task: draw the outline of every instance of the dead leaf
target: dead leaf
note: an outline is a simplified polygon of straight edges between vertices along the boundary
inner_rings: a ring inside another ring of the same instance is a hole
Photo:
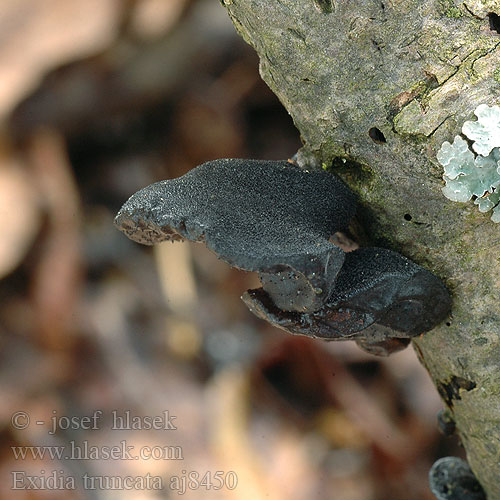
[[[4,119],[14,106],[34,88],[48,71],[56,66],[97,52],[110,43],[115,37],[120,15],[120,2],[115,0],[3,0],[0,4],[0,120]]]
[[[32,243],[39,229],[41,221],[38,196],[26,168],[19,160],[11,158],[0,159],[0,218],[1,222],[0,229],[0,279],[14,270],[24,258]]]

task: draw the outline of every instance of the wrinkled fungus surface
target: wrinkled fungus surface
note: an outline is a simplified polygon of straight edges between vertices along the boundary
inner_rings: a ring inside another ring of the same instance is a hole
[[[271,293],[283,304],[289,303],[290,308],[312,308],[312,304],[297,305],[291,298],[299,297],[295,284],[306,289],[310,301],[318,305],[317,295],[327,296],[344,259],[344,252],[328,241],[330,235],[346,228],[356,209],[354,196],[341,180],[323,171],[307,172],[285,161],[266,161],[231,159],[222,159],[202,164],[181,177],[152,184],[133,195],[124,205],[116,217],[115,223],[128,236],[137,242],[150,245],[167,240],[185,239],[205,242],[208,248],[229,264],[240,269],[264,273],[263,280],[267,282]],[[270,273],[274,275],[280,271],[285,278],[281,289],[277,291],[265,274]]]
[[[364,348],[376,354],[385,354],[406,347],[410,337],[428,331],[445,317],[450,307],[449,295],[441,281],[432,274],[397,253],[377,248],[366,248],[347,253],[331,242],[330,238],[334,233],[346,230],[356,210],[355,198],[346,185],[334,175],[321,170],[309,172],[285,161],[268,161],[225,159],[205,163],[181,177],[152,184],[133,195],[124,205],[114,221],[118,228],[135,241],[149,245],[168,240],[186,239],[203,242],[224,261],[237,268],[258,272],[263,288],[248,291],[242,298],[252,312],[276,326],[294,333],[331,340],[354,339]]]

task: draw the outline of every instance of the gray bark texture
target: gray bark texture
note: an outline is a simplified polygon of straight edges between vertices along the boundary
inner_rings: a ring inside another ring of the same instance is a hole
[[[305,143],[299,155],[301,162],[329,166],[357,193],[361,206],[358,214],[370,243],[395,249],[443,278],[454,299],[451,319],[413,342],[414,347],[452,413],[471,466],[491,500],[500,500],[500,227],[491,221],[488,214],[480,214],[472,202],[465,204],[451,202],[442,195],[442,169],[435,157],[441,144],[459,134],[464,121],[474,119],[473,111],[480,104],[500,104],[500,36],[494,28],[500,11],[500,0],[222,0],[238,32],[259,54],[261,75],[290,113]],[[387,142],[375,142],[368,133],[373,127],[381,131]]]

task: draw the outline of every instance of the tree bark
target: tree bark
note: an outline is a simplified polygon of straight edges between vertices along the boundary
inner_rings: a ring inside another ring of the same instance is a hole
[[[435,154],[445,139],[451,142],[466,120],[474,119],[473,112],[480,103],[499,104],[500,96],[500,37],[494,14],[500,15],[500,0],[222,0],[237,30],[260,56],[260,74],[288,110],[303,138],[300,161],[338,166],[334,169],[360,197],[359,217],[372,244],[395,249],[443,278],[455,302],[450,320],[414,341],[413,345],[452,414],[472,468],[490,499],[500,499],[500,228],[470,202],[462,204],[449,201],[442,195],[442,171]]]

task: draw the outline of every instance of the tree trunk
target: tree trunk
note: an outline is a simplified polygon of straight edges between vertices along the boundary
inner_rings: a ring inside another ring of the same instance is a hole
[[[471,203],[463,204],[448,201],[441,192],[443,172],[435,157],[440,144],[458,134],[464,121],[474,119],[473,110],[480,104],[500,103],[500,39],[496,14],[500,15],[500,0],[350,0],[222,0],[237,30],[259,53],[261,75],[292,116],[305,144],[299,155],[303,162],[338,165],[335,170],[360,197],[359,216],[372,244],[393,248],[442,277],[454,298],[451,320],[413,342],[415,349],[453,415],[471,466],[490,499],[500,499],[500,227]]]

